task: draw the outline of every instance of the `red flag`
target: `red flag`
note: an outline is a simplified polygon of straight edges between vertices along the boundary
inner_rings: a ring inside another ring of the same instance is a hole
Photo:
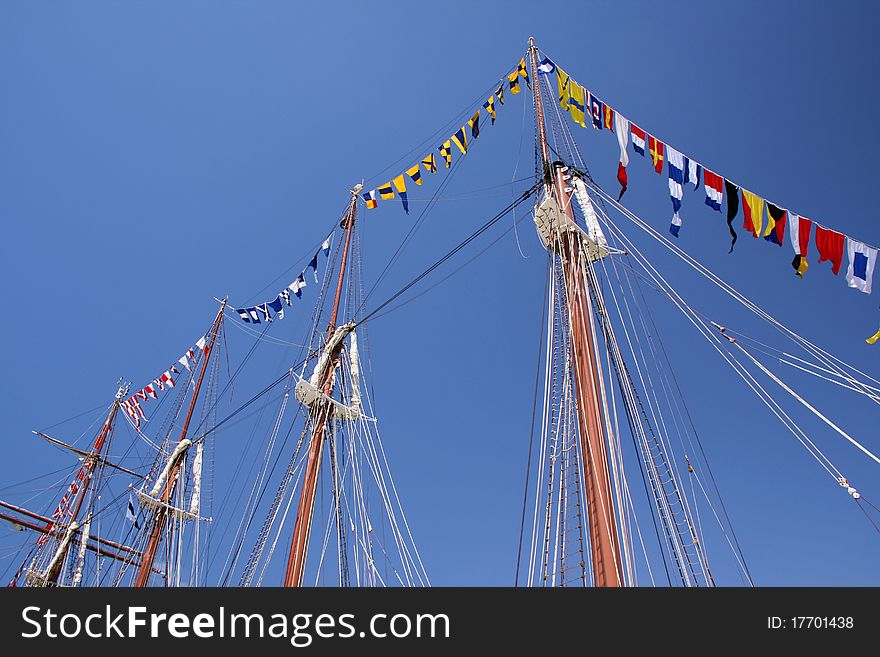
[[[621,186],[621,190],[618,198],[619,202],[627,188],[628,181],[626,168],[622,162],[619,162],[617,175],[617,179]]]
[[[658,174],[662,173],[665,149],[665,145],[660,141],[651,135],[648,135],[648,140],[649,150],[655,170]]]
[[[837,275],[841,266],[844,250],[846,237],[842,234],[822,227],[816,224],[816,244],[820,256],[819,261],[820,263],[828,260],[832,262],[832,272]]]

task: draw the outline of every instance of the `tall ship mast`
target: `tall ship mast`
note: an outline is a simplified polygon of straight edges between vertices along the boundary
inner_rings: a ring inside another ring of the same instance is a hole
[[[601,402],[599,376],[599,357],[593,338],[596,332],[593,321],[590,282],[587,272],[591,262],[608,255],[608,249],[597,222],[592,221],[590,226],[592,237],[576,224],[573,208],[573,187],[569,185],[568,169],[561,161],[552,162],[548,148],[541,85],[535,83],[533,95],[544,179],[543,199],[535,210],[535,223],[542,241],[550,252],[558,259],[564,282],[566,314],[568,318],[570,341],[568,347],[574,375],[580,453],[583,472],[593,580],[597,586],[620,587],[623,583],[617,524],[614,506],[606,445],[605,424]],[[533,80],[539,81],[538,68],[538,52],[533,39],[529,38],[529,58]],[[591,204],[590,195],[584,192],[585,204]]]
[[[109,446],[121,400],[127,392],[127,386],[121,385],[89,451],[82,451],[42,433],[33,432],[51,443],[79,456],[81,463],[49,518],[21,507],[0,500],[0,518],[35,532],[38,538],[8,586],[16,586],[19,582],[36,587],[78,586],[82,580],[86,550],[127,564],[141,556],[130,547],[93,535],[91,531],[92,520],[97,510],[94,495],[90,495],[90,489],[100,484],[104,468],[109,467],[131,475],[135,473],[109,462],[103,455]]]
[[[191,500],[190,509],[184,509],[173,506],[174,493],[177,488],[186,459],[186,454],[193,443],[187,436],[196,405],[221,326],[226,303],[223,301],[212,326],[207,344],[205,348],[199,373],[194,386],[178,440],[164,467],[149,493],[140,492],[140,503],[153,511],[148,523],[149,535],[134,582],[135,587],[146,587],[150,579],[159,547],[171,516],[186,519],[197,517],[199,511],[200,501],[198,495],[203,458],[203,451],[201,443],[197,446],[193,464],[197,482]]]
[[[204,445],[213,432],[201,432],[195,442],[186,438],[207,372],[211,374],[207,388],[216,396],[217,372],[208,369],[221,326],[225,301],[220,306],[208,338],[201,338],[159,377],[132,395],[128,384],[121,384],[89,450],[83,450],[39,431],[33,433],[81,460],[49,517],[0,499],[0,518],[20,529],[29,529],[37,534],[36,542],[23,546],[24,561],[7,584],[35,586],[145,586],[153,576],[166,585],[179,584],[183,545],[191,542],[194,584],[200,583],[197,572],[198,552],[203,548],[198,536],[185,538],[184,526],[211,520],[199,516]],[[144,432],[147,403],[161,396],[170,403],[155,441]],[[128,427],[134,444],[118,446],[129,459],[136,458],[139,466],[134,469],[118,464],[116,457],[108,456],[114,434],[119,432],[120,422]],[[157,563],[158,547],[171,535],[178,541],[177,551],[168,550],[162,563]],[[187,399],[188,403],[177,442],[169,440]]]
[[[334,373],[339,363],[343,338],[354,329],[351,325],[336,327],[352,234],[356,217],[357,195],[361,188],[359,184],[353,190],[347,214],[342,223],[345,237],[331,312],[327,329],[327,339],[313,377],[314,383],[300,396],[302,401],[308,405],[310,410],[311,437],[305,471],[284,580],[284,587],[302,587],[314,511],[315,496],[325,439],[325,432],[333,411]]]

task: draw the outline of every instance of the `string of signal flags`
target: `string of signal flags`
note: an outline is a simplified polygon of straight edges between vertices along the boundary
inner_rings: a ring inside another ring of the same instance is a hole
[[[174,377],[180,374],[177,364],[181,365],[189,373],[198,361],[199,355],[206,352],[207,348],[206,338],[203,334],[196,342],[194,346],[189,348],[183,355],[160,376],[126,399],[120,402],[120,407],[128,415],[136,429],[140,428],[141,419],[147,420],[140,403],[152,399],[157,399],[159,392],[172,388],[176,385]]]
[[[548,57],[543,56],[537,68],[539,76],[556,73],[559,105],[577,125],[599,131],[607,130],[616,135],[620,151],[617,179],[621,186],[619,201],[627,190],[630,141],[634,153],[644,158],[649,154],[652,168],[661,176],[666,163],[670,198],[674,209],[668,232],[678,238],[682,225],[681,208],[685,190],[690,183],[698,191],[701,181],[705,191],[705,204],[719,213],[726,204],[726,221],[731,237],[730,253],[734,249],[738,236],[733,224],[742,206],[743,228],[755,238],[763,237],[767,242],[783,247],[786,231],[794,254],[792,265],[797,276],[803,278],[809,266],[807,256],[812,234],[819,255],[818,262],[830,261],[833,275],[839,275],[845,251],[849,261],[845,276],[848,286],[870,295],[878,248],[827,227],[794,211],[773,203],[711,170],[640,127],[575,80]],[[436,147],[446,170],[452,167],[454,146],[463,157],[478,138],[483,109],[494,125],[499,107],[505,103],[505,88],[511,96],[522,92],[521,81],[531,90],[531,82],[525,56],[511,72],[502,76],[499,86],[462,126]],[[404,212],[409,213],[406,178],[419,187],[423,183],[422,169],[431,175],[438,172],[438,159],[432,151],[387,182],[361,195],[368,210],[376,209],[380,202],[399,198]],[[245,323],[258,323],[274,319],[272,311],[283,319],[282,302],[290,303],[290,292],[300,296],[305,283],[304,272],[270,303],[236,310]],[[879,330],[866,341],[872,344],[880,340]],[[310,265],[317,275],[317,252]],[[320,249],[327,255],[329,248],[329,237]]]
[[[585,128],[590,126],[599,131],[608,130],[617,136],[620,149],[617,178],[621,186],[619,201],[628,187],[627,168],[630,162],[628,148],[630,141],[635,154],[644,157],[649,154],[652,167],[660,175],[666,163],[673,212],[669,232],[677,238],[682,225],[681,208],[685,188],[691,183],[697,191],[702,181],[705,191],[705,204],[720,213],[726,198],[726,219],[731,238],[731,253],[738,238],[733,223],[742,208],[743,228],[756,238],[763,237],[767,242],[783,247],[786,230],[794,253],[792,267],[801,279],[809,267],[807,257],[811,234],[815,234],[815,243],[819,256],[818,263],[830,261],[833,274],[839,275],[845,250],[850,261],[845,276],[848,285],[870,295],[878,249],[765,199],[714,172],[637,125],[572,78],[545,55],[538,66],[538,76],[556,73],[559,104],[575,123]],[[521,78],[529,89],[531,84],[524,56],[513,71],[503,77],[497,89],[455,133],[437,147],[446,169],[452,166],[453,144],[463,156],[480,134],[481,110],[485,110],[493,125],[497,116],[497,104],[503,105],[505,86],[513,96],[521,92]],[[391,200],[398,196],[405,212],[409,211],[406,183],[407,177],[416,185],[422,185],[422,168],[431,175],[437,172],[437,157],[432,152],[389,181],[361,195],[368,209],[377,209],[380,200]],[[873,340],[880,340],[879,332]]]
[[[514,70],[503,76],[497,89],[476,111],[470,119],[438,147],[441,158],[447,169],[452,168],[453,144],[464,155],[480,133],[481,110],[485,110],[493,125],[497,117],[497,106],[505,103],[505,87],[512,96],[522,92],[521,78],[530,89],[530,82],[525,59],[522,58]],[[235,311],[243,322],[253,324],[267,323],[284,317],[284,307],[291,305],[292,297],[301,298],[303,288],[307,287],[306,270],[311,269],[316,283],[318,283],[318,254],[329,255],[332,233],[323,243],[307,266],[296,278],[271,301],[247,307],[236,308]],[[421,168],[432,174],[437,172],[437,159],[432,151],[405,171],[388,182],[362,195],[367,209],[376,209],[380,200],[390,200],[395,198],[395,190],[400,199],[405,213],[409,213],[405,176],[418,186],[422,185]]]
[[[450,169],[456,148],[463,157],[480,134],[480,122],[484,109],[493,126],[496,120],[498,108],[505,103],[505,87],[511,96],[522,92],[521,80],[525,82],[526,87],[530,89],[531,84],[524,56],[513,71],[503,76],[495,92],[477,108],[471,118],[437,147],[445,169]],[[380,200],[391,200],[398,196],[405,213],[409,214],[409,208],[406,184],[407,178],[418,187],[422,185],[422,169],[431,174],[437,173],[438,163],[436,154],[432,151],[404,171],[387,182],[368,192],[361,194],[367,209],[377,209]]]
[[[544,57],[539,68],[540,73],[556,73],[559,105],[576,124],[584,128],[591,127],[598,131],[607,130],[616,135],[620,151],[617,179],[621,187],[618,200],[622,198],[628,187],[627,168],[631,162],[628,147],[631,141],[633,153],[644,158],[650,155],[650,164],[657,174],[662,174],[665,162],[673,211],[669,232],[677,238],[682,225],[681,209],[684,191],[690,183],[698,191],[701,181],[705,191],[705,204],[719,213],[726,198],[726,220],[731,237],[731,253],[738,237],[733,224],[742,206],[743,228],[755,238],[763,237],[767,242],[782,247],[785,240],[786,227],[794,256],[791,264],[797,276],[803,278],[808,268],[807,255],[812,232],[820,263],[830,261],[833,275],[839,275],[845,251],[849,257],[845,275],[846,285],[870,295],[878,248],[827,227],[798,213],[771,202],[703,166],[699,162],[665,143],[625,117],[578,82],[548,58]],[[872,345],[880,339],[879,331],[865,341]]]

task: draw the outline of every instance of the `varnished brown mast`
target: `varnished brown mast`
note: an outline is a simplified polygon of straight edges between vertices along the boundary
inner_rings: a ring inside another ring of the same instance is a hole
[[[550,245],[562,259],[569,319],[571,328],[571,348],[576,384],[581,456],[583,464],[593,576],[595,586],[614,587],[623,585],[619,541],[608,464],[603,412],[599,391],[598,370],[598,356],[593,339],[594,331],[589,287],[585,283],[583,274],[586,255],[580,247],[578,237],[570,231],[562,231],[558,240]],[[574,219],[570,196],[567,192],[562,163],[551,163],[547,141],[536,47],[533,38],[529,38],[529,54],[532,83],[547,196],[553,197],[573,223]]]
[[[183,458],[179,458],[172,466],[169,471],[162,490],[156,510],[153,516],[150,534],[134,584],[135,587],[146,587],[150,576],[170,510],[170,503],[180,470]],[[201,369],[192,394],[191,401],[182,428],[178,444],[185,440],[201,387],[220,326],[222,322],[226,301],[224,300],[221,305],[211,331],[209,340],[204,351]]]
[[[315,498],[325,436],[325,427],[331,408],[331,401],[326,401],[316,405],[311,412],[312,434],[292,539],[283,585],[287,587],[298,587],[302,586],[314,509]],[[345,231],[345,240],[342,252],[334,300],[329,320],[327,340],[335,333],[338,312],[346,270],[349,248],[356,215],[357,188],[353,191],[349,208],[343,224]],[[325,400],[329,400],[333,392],[333,373],[337,363],[342,345],[341,342],[331,355],[330,365],[326,369],[322,380],[318,382],[318,389],[322,390]]]
[[[80,510],[85,499],[103,448],[112,430],[112,425],[120,404],[120,399],[124,388],[120,388],[103,425],[93,444],[91,452],[84,460],[84,476],[80,493],[72,512],[68,526],[77,520]],[[46,575],[46,585],[53,585],[57,582],[67,552],[71,543],[67,542],[64,547],[60,557],[55,560],[55,565]]]

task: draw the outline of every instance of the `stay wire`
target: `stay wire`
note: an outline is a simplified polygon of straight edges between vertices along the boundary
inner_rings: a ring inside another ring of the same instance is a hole
[[[370,297],[381,283],[390,270],[396,263],[404,249],[409,245],[415,234],[422,225],[428,214],[433,210],[440,195],[444,191],[455,175],[462,160],[458,158],[452,166],[451,170],[434,192],[419,214],[416,220],[406,233],[403,239],[367,293],[363,298],[357,312],[361,311]]]
[[[372,321],[388,315],[429,293],[434,289],[444,283],[484,254],[510,233],[514,231],[517,226],[530,215],[525,213],[522,217],[516,218],[511,226],[506,229],[480,251],[433,284],[396,305],[390,307],[383,312],[373,316]]]
[[[193,444],[203,440],[218,429],[270,391],[276,386],[292,375],[292,371],[304,363],[305,359],[283,374],[224,418],[192,440]]]
[[[540,324],[538,352],[532,410],[530,435],[528,448],[522,511],[514,586],[518,586],[522,555],[522,551],[525,521],[531,472],[531,463],[533,451],[538,393],[542,370],[541,365],[543,350],[544,327],[547,313],[550,278],[550,272],[552,268],[552,257],[548,250],[548,264],[545,275],[545,287],[542,299],[542,311]]]
[[[524,192],[515,200],[489,220],[473,233],[438,260],[369,313],[355,323],[363,324],[427,276],[454,256],[474,240],[523,202],[540,186],[536,184]]]

